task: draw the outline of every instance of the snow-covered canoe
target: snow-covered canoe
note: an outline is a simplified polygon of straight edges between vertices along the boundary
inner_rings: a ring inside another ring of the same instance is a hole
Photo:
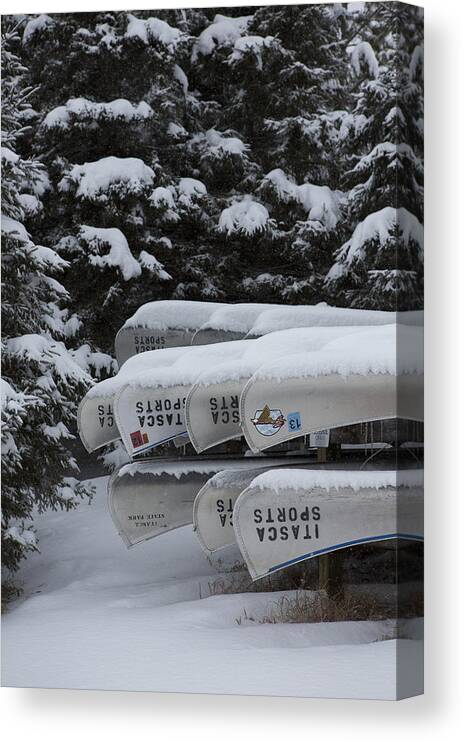
[[[256,452],[321,429],[341,427],[362,422],[395,418],[419,421],[423,420],[423,379],[422,328],[393,325],[375,328],[364,328],[355,335],[350,334],[330,341],[317,351],[298,353],[262,365],[245,385],[240,399],[240,417],[242,429],[250,448]]]
[[[367,328],[357,326],[335,327],[320,327],[292,329],[269,334],[254,340],[243,346],[243,352],[237,360],[211,366],[197,378],[186,398],[186,422],[190,439],[197,452],[201,452],[209,448],[242,435],[239,411],[239,400],[242,392],[250,378],[261,367],[299,352],[317,351],[335,339],[360,333]]]
[[[118,332],[115,339],[115,350],[118,363],[120,368],[130,356],[153,350],[190,345],[194,334],[208,319],[210,315],[217,311],[223,304],[212,302],[204,302],[173,300],[162,300],[148,303],[143,305],[129,318]]]
[[[78,428],[82,442],[86,449],[90,452],[121,438],[115,420],[113,408],[115,395],[127,381],[135,379],[139,373],[151,369],[170,366],[184,354],[195,349],[189,345],[185,347],[169,348],[163,351],[150,351],[130,358],[121,368],[116,376],[98,383],[87,392],[78,409]],[[239,423],[239,398],[237,394],[232,401],[233,408],[231,413],[234,417],[237,431]],[[252,345],[243,343],[243,350]],[[221,419],[224,420],[225,413],[223,409]],[[241,346],[235,346],[236,350]],[[239,429],[238,435],[242,435]]]
[[[132,457],[187,433],[185,414],[185,400],[191,387],[198,377],[205,369],[220,363],[234,360],[241,355],[245,347],[250,342],[244,340],[187,348],[174,364],[167,367],[149,370],[127,379],[115,398],[114,407],[116,420],[123,443]],[[155,351],[161,353],[167,351]]]
[[[225,549],[236,544],[233,526],[232,516],[235,503],[238,497],[258,475],[268,471],[272,468],[298,466],[302,468],[306,466],[305,458],[298,456],[288,456],[283,458],[259,457],[255,459],[243,459],[243,469],[227,469],[219,472],[210,478],[199,491],[195,499],[193,509],[193,517],[194,529],[201,545],[206,554],[210,556],[217,551]]]
[[[233,525],[236,539],[251,576],[255,580],[304,560],[359,544],[397,539],[421,541],[423,537],[423,470],[387,471],[365,471],[280,469],[262,474],[253,480],[237,499],[233,513]]]
[[[167,366],[173,363],[185,352],[186,348],[175,348],[164,351],[152,351],[139,356],[132,357],[120,370],[117,375],[98,383],[88,391],[79,406],[77,417],[78,429],[82,443],[89,453],[120,438],[120,434],[114,416],[114,398],[116,394],[128,378],[133,378],[144,370]]]
[[[297,327],[340,326],[360,325],[371,326],[401,322],[409,324],[422,324],[422,312],[401,313],[333,307],[323,303],[312,306],[296,306],[246,303],[230,304],[174,300],[162,300],[148,303],[140,307],[125,323],[116,336],[115,343],[116,356],[120,367],[130,356],[149,350],[192,344],[200,345],[261,336],[275,331]]]
[[[165,461],[160,458],[126,464],[110,478],[108,489],[108,504],[113,521],[120,536],[128,547],[153,538],[193,522],[193,505],[196,495],[207,480],[220,471],[240,470],[244,468],[261,470],[263,466],[263,457],[257,459],[204,459]]]
[[[316,305],[301,305],[270,308],[260,313],[248,331],[247,337],[260,337],[273,332],[294,328],[315,327],[375,326],[398,323],[406,325],[423,326],[423,311],[396,312],[335,307],[322,302]]]

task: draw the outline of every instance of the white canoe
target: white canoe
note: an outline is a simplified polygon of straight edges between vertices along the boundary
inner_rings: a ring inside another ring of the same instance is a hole
[[[77,417],[78,430],[82,442],[87,451],[91,452],[120,438],[120,434],[116,422],[114,414],[114,397],[128,378],[132,378],[142,371],[152,368],[169,366],[185,352],[185,348],[175,348],[165,351],[155,351],[131,358],[120,370],[117,375],[98,383],[89,390],[79,405]]]
[[[160,458],[126,464],[110,478],[108,489],[108,501],[110,513],[115,526],[124,543],[129,547],[193,522],[193,504],[197,494],[206,481],[218,472],[262,465],[261,457],[255,465],[255,460],[215,459],[206,459],[165,461]]]
[[[128,379],[117,394],[114,404],[116,422],[125,447],[131,456],[138,455],[150,449],[172,440],[187,433],[185,414],[185,400],[192,385],[203,370],[216,364],[236,359],[250,341],[236,341],[229,343],[222,343],[185,349],[183,355],[169,367],[150,370]]]
[[[148,303],[140,307],[125,323],[116,336],[115,347],[118,362],[121,366],[130,356],[149,350],[193,344],[202,345],[264,335],[274,331],[298,327],[368,325],[372,326],[397,322],[405,322],[409,324],[421,324],[422,312],[401,313],[333,307],[323,303],[307,306],[297,306],[247,303],[229,304],[175,300],[162,300]]]
[[[190,345],[194,334],[222,304],[214,302],[203,302],[176,300],[161,300],[147,303],[143,305],[129,318],[118,332],[115,339],[115,351],[119,367],[131,356],[152,350]]]
[[[164,331],[159,331],[141,328],[123,327],[118,332],[115,339],[115,354],[120,368],[131,357],[149,351],[182,346],[190,346],[193,335],[193,330],[175,329],[168,329]]]
[[[297,352],[316,352],[332,341],[342,337],[363,333],[367,329],[359,326],[335,327],[319,327],[284,330],[258,338],[243,346],[243,352],[238,360],[212,366],[199,376],[189,392],[186,401],[186,422],[190,439],[197,452],[201,452],[216,445],[242,436],[240,421],[239,400],[246,385],[255,372],[263,366],[287,357]]]
[[[290,456],[280,458],[260,457],[256,459],[248,458],[243,460],[243,468],[222,470],[210,478],[199,491],[195,499],[193,509],[193,517],[194,529],[204,552],[209,556],[216,552],[235,545],[236,543],[233,527],[232,515],[235,503],[242,491],[260,474],[278,467],[305,466],[305,460],[298,456]]]
[[[262,366],[245,385],[240,399],[240,417],[242,430],[252,451],[258,452],[284,442],[322,429],[340,427],[363,422],[398,418],[417,421],[423,421],[423,375],[422,328],[390,325],[376,328],[365,328],[355,335],[337,338],[316,352],[296,353]]]
[[[270,308],[259,314],[255,321],[248,331],[248,337],[260,337],[273,332],[294,328],[313,327],[378,326],[388,324],[400,324],[418,326],[423,326],[423,311],[397,312],[357,309],[337,307],[322,302],[316,305],[302,305]]]
[[[255,580],[300,562],[323,554],[361,544],[397,539],[423,541],[423,472],[419,470],[397,471],[365,471],[280,469],[269,471],[255,478],[237,499],[233,514],[233,525],[236,539],[251,576]]]

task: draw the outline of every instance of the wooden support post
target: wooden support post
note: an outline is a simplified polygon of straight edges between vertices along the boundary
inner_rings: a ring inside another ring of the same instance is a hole
[[[339,600],[344,597],[344,586],[343,573],[344,551],[336,551],[322,555],[318,558],[319,578],[319,589],[324,590],[329,598]],[[322,447],[317,449],[317,463],[327,463],[332,459],[339,458],[340,452],[340,444],[334,444],[328,448]]]
[[[317,463],[327,463],[330,461],[338,460],[341,455],[341,444],[337,442],[335,443],[331,443],[329,447],[317,447]]]
[[[344,555],[342,551],[336,551],[327,554],[321,555],[318,560],[319,574],[319,589],[324,590],[329,598],[336,599],[341,599],[344,595],[343,569]]]

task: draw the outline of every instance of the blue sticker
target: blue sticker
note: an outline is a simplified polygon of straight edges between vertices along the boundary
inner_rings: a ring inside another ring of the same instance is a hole
[[[300,412],[293,412],[288,414],[287,418],[288,432],[296,432],[300,430],[302,426]]]

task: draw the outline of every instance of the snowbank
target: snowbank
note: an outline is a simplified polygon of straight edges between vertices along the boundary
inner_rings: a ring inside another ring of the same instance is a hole
[[[254,593],[210,596],[209,583],[229,577],[217,573],[205,558],[190,526],[175,531],[127,551],[114,529],[106,509],[106,477],[93,481],[97,491],[91,506],[82,505],[70,513],[48,512],[36,518],[41,553],[30,555],[21,572],[25,595],[2,618],[2,685],[25,687],[97,688],[145,691],[220,693],[359,698],[396,698],[398,656],[403,656],[413,669],[421,664],[422,642],[414,639],[383,640],[394,632],[390,621],[310,624],[260,624],[259,619],[273,609],[284,593]],[[419,628],[412,636],[421,636],[421,621],[411,623]],[[256,620],[237,622],[245,613]]]

